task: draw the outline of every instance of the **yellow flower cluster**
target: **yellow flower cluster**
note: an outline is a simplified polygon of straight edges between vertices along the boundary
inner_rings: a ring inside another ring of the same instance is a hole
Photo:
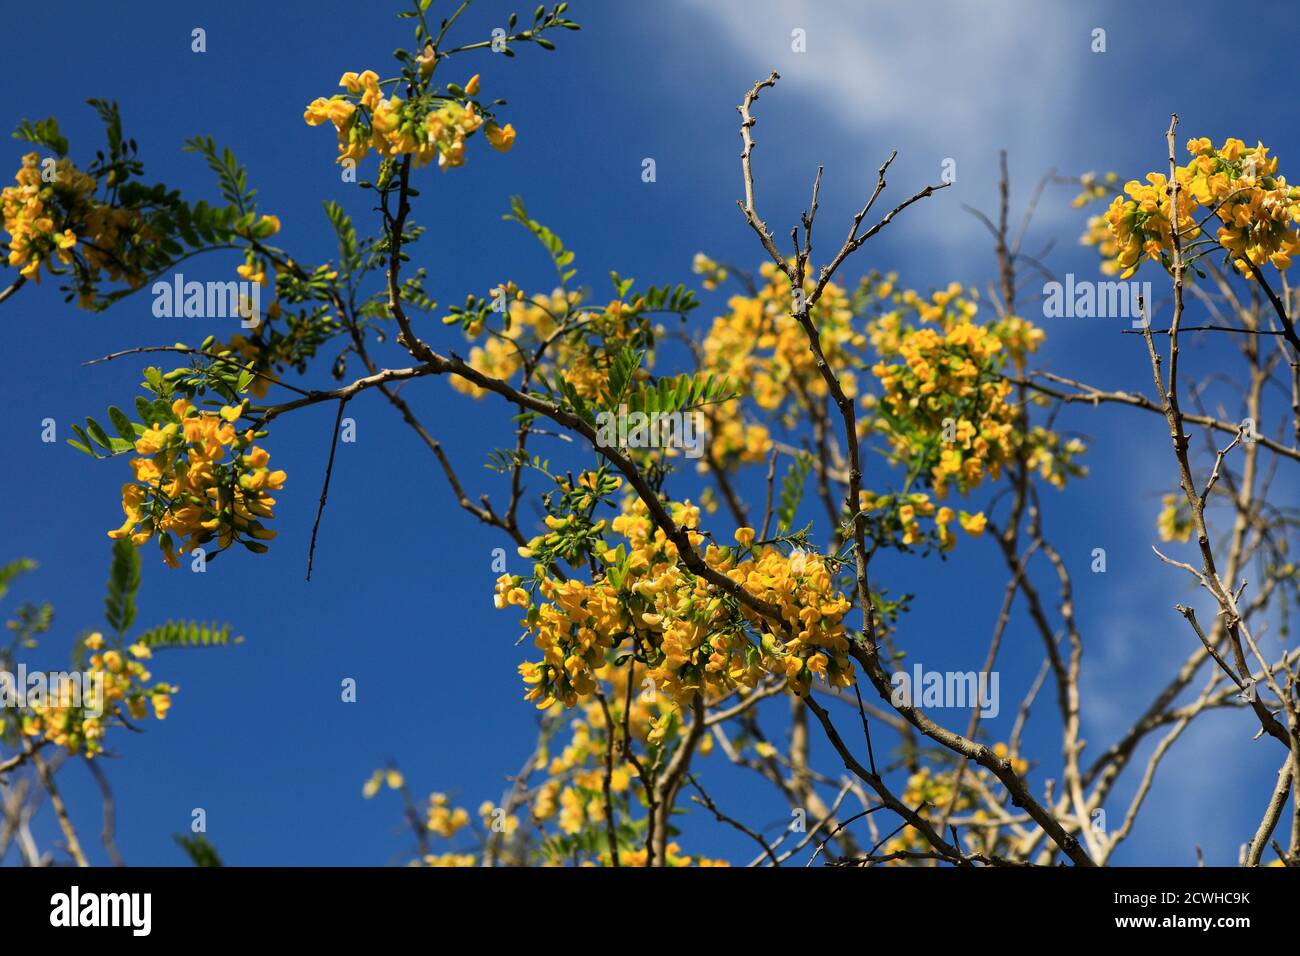
[[[604,699],[585,701],[568,724],[571,733],[557,745],[564,706],[555,701],[544,715],[536,754],[520,779],[520,802],[509,810],[485,801],[478,807],[483,853],[431,853],[411,862],[417,866],[478,866],[486,860],[488,846],[496,865],[592,866],[613,864],[606,837],[607,816],[612,810],[619,824],[619,864],[644,867],[647,855],[638,828],[642,785],[634,763],[619,756],[624,725],[635,748],[669,747],[681,734],[680,718],[675,703],[650,689],[647,667],[634,660],[625,665],[604,664],[595,674]],[[427,827],[440,836],[453,839],[470,824],[469,813],[453,806],[445,795],[436,792],[430,798]],[[667,845],[666,864],[672,866],[727,866],[727,861],[687,856],[676,842]],[[400,773],[393,769],[375,771],[367,781],[363,793],[371,797],[386,784],[393,790],[403,785]],[[607,804],[604,790],[611,733],[615,739],[614,758],[608,769],[610,798]],[[695,751],[701,758],[712,752],[712,736],[701,738]],[[535,774],[542,774],[541,780],[529,783]]]
[[[468,811],[461,807],[452,807],[446,794],[436,792],[430,795],[426,816],[426,826],[428,830],[449,839],[471,822]]]
[[[479,808],[479,815],[485,829],[494,832],[499,832],[508,837],[512,836],[518,829],[520,822],[518,816],[506,813],[490,801],[484,801]]]
[[[94,178],[76,170],[67,158],[57,161],[55,182],[47,184],[42,181],[38,153],[24,155],[21,167],[15,176],[17,186],[7,187],[0,193],[5,231],[11,235],[8,264],[20,270],[20,275],[38,281],[41,264],[52,256],[66,265],[72,261],[72,249],[77,245],[77,235],[69,228],[57,229],[53,215],[58,211],[47,206],[58,188],[75,203],[85,203],[96,187]]]
[[[395,94],[385,100],[378,75],[373,70],[358,73],[349,71],[343,74],[338,84],[348,92],[312,101],[303,115],[309,125],[333,124],[338,137],[339,162],[363,160],[372,149],[384,158],[410,154],[417,168],[435,160],[442,170],[464,165],[465,140],[482,126],[490,146],[503,153],[513,146],[515,132],[511,124],[501,127],[491,120],[485,122],[474,101],[443,98],[417,97],[405,102]],[[464,87],[465,96],[472,97],[479,91],[479,78],[476,74]]]
[[[1084,442],[1077,438],[1063,439],[1056,433],[1044,428],[1036,426],[1030,429],[1024,440],[1027,451],[1026,464],[1029,469],[1036,471],[1042,479],[1058,489],[1063,488],[1067,477],[1086,475],[1086,468],[1075,461],[1086,449]]]
[[[1186,246],[1202,234],[1195,217],[1202,208],[1220,223],[1215,238],[1219,246],[1233,253],[1233,266],[1246,276],[1267,263],[1285,271],[1300,246],[1300,189],[1288,185],[1284,177],[1277,175],[1278,162],[1262,143],[1248,148],[1241,139],[1229,138],[1217,149],[1207,137],[1189,139],[1186,145],[1192,159],[1174,172],[1180,188],[1176,220],[1182,244]],[[1129,278],[1145,258],[1157,260],[1173,251],[1168,177],[1149,172],[1144,183],[1134,180],[1124,185],[1124,195],[1116,196],[1103,218],[1108,238],[1096,220],[1090,220],[1083,242],[1098,245],[1110,267],[1105,270]]]
[[[1102,199],[1114,193],[1118,179],[1117,173],[1108,172],[1099,180],[1095,172],[1089,172],[1080,177],[1081,192],[1072,200],[1072,204],[1075,208],[1079,208],[1095,200]]]
[[[104,636],[96,631],[84,639],[84,646],[92,652],[85,670],[80,676],[82,684],[79,690],[62,680],[51,687],[48,699],[31,705],[31,713],[22,715],[22,733],[29,737],[42,737],[74,754],[82,752],[91,757],[102,751],[105,728],[113,718],[129,716],[133,720],[145,719],[151,706],[157,719],[164,720],[176,688],[160,682],[149,686],[152,675],[142,662],[152,656],[150,647],[140,642],[125,650],[105,649]]]
[[[57,264],[67,265],[73,262],[74,250],[80,252],[91,274],[91,285],[82,284],[79,304],[86,307],[93,302],[93,280],[102,270],[113,280],[123,279],[134,288],[145,280],[143,275],[126,267],[117,252],[128,233],[140,232],[138,238],[153,238],[140,229],[140,217],[135,211],[97,201],[93,196],[98,185],[94,177],[77,169],[66,156],[53,161],[51,181],[43,180],[41,159],[36,152],[26,154],[15,177],[16,185],[0,190],[0,208],[3,214],[3,230],[10,235],[8,265],[18,269],[21,276],[39,282],[42,264],[53,270]]]
[[[1080,238],[1080,244],[1087,246],[1096,246],[1102,259],[1100,269],[1105,275],[1117,275],[1121,270],[1116,260],[1119,252],[1119,244],[1105,215],[1096,215],[1088,218],[1083,235]]]
[[[524,366],[524,355],[547,345],[542,359],[534,373],[548,379],[560,374],[586,400],[598,400],[609,389],[609,357],[644,334],[648,323],[639,300],[631,303],[613,299],[603,307],[580,307],[581,293],[557,288],[549,294],[527,295],[511,281],[490,290],[488,301],[504,303],[502,329],[487,330],[482,318],[477,317],[466,324],[465,332],[472,341],[487,333],[482,345],[471,348],[466,362],[486,375],[509,381]],[[451,379],[453,389],[480,399],[487,391],[456,376]],[[639,382],[649,377],[649,369],[643,365],[634,375]],[[451,315],[444,322],[457,321]]]
[[[1011,359],[1017,370],[1023,372],[1028,354],[1036,351],[1045,338],[1045,333],[1031,322],[1018,316],[1011,315],[999,319],[991,325],[991,331],[1002,344],[1003,349]]]
[[[849,644],[842,621],[852,605],[844,595],[835,590],[830,568],[823,556],[797,548],[788,555],[771,546],[764,546],[756,556],[751,549],[747,558],[737,561],[733,549],[707,548],[705,560],[759,599],[779,607],[789,634],[765,634],[762,639],[764,655],[755,662],[768,671],[784,676],[795,694],[806,695],[814,678],[834,687],[848,687],[854,682],[854,668],[848,656]],[[765,619],[741,603],[739,611],[753,626],[766,628]],[[736,540],[747,550],[755,532],[747,527],[736,531]],[[748,683],[741,685],[748,687],[756,682],[757,668],[752,665]],[[722,663],[715,652],[709,666],[718,668]]]
[[[363,786],[363,795],[366,799],[370,799],[378,793],[382,786],[386,784],[390,789],[398,790],[404,786],[404,777],[398,770],[390,768],[386,770],[376,769]]]
[[[770,261],[759,268],[763,283],[754,295],[735,295],[728,300],[726,314],[716,317],[701,345],[701,373],[725,377],[741,397],[751,397],[762,411],[779,414],[791,425],[812,403],[824,400],[828,390],[809,349],[805,333],[792,313],[796,300],[789,279]],[[826,358],[839,371],[841,386],[850,397],[857,394],[856,375],[846,362],[847,349],[864,346],[866,340],[852,328],[853,313],[843,288],[829,283],[810,314],[819,331]],[[761,463],[770,455],[773,439],[768,427],[736,415],[719,415],[710,425],[709,446],[713,460],[724,465]],[[705,289],[715,288],[729,276],[726,269],[699,252],[694,261],[695,272],[702,274]],[[802,295],[810,295],[816,283],[807,279]],[[698,468],[704,472],[711,466],[703,459]]]
[[[465,808],[454,806],[447,794],[436,792],[430,794],[424,813],[423,828],[439,837],[451,840],[471,825],[471,816]],[[513,814],[501,814],[491,802],[481,803],[478,812],[489,841],[501,832],[506,840],[518,831],[520,823],[519,817]],[[409,862],[410,866],[451,867],[473,867],[481,865],[482,859],[477,853],[451,852],[429,853]],[[385,788],[396,791],[403,790],[407,784],[403,774],[394,767],[374,770],[363,786],[363,796],[369,800]],[[498,860],[505,858],[499,852]]]
[[[497,607],[516,605],[529,609],[525,624],[533,634],[543,660],[521,664],[520,673],[530,689],[525,697],[544,709],[559,701],[570,707],[596,692],[596,674],[607,662],[607,654],[627,638],[650,663],[647,674],[657,688],[678,704],[689,703],[699,693],[722,695],[738,688],[753,688],[766,672],[784,676],[795,693],[806,693],[814,677],[834,686],[848,686],[854,679],[843,622],[851,603],[836,590],[824,557],[797,550],[787,556],[769,545],[756,554],[744,542],[752,542],[753,529],[739,529],[740,550],[708,545],[703,558],[710,567],[735,581],[756,597],[779,607],[788,632],[772,635],[765,619],[681,567],[677,548],[652,521],[639,498],[610,524],[627,542],[604,552],[605,574],[589,584],[578,579],[557,581],[543,574],[537,584],[543,600],[536,605],[517,579],[504,574],[497,582]],[[698,531],[699,507],[686,503],[673,505],[674,518],[696,546],[704,539]]]
[[[577,579],[559,582],[547,577],[542,580],[539,589],[546,600],[537,610],[536,621],[528,625],[535,633],[535,645],[544,653],[542,662],[520,664],[519,670],[524,682],[532,687],[524,699],[537,701],[537,709],[545,709],[557,700],[574,707],[580,697],[590,697],[596,689],[594,674],[605,662],[605,653],[615,645],[613,634],[625,633],[633,625],[628,612],[619,602],[617,590],[605,581],[590,585]],[[498,593],[507,592],[502,605],[517,604],[529,607],[530,595],[504,574],[497,584]]]
[[[603,794],[608,735],[612,731],[606,720],[605,707],[595,700],[581,705],[583,716],[571,721],[572,733],[564,747],[553,757],[540,752],[534,770],[546,770],[547,778],[536,788],[531,810],[536,826],[554,825],[562,835],[573,837],[595,828],[604,831],[607,810]],[[643,692],[650,671],[634,660],[621,668],[608,664],[595,674],[603,688],[615,737],[620,740],[625,712],[631,741],[642,746],[666,746],[680,729],[676,705],[663,694]],[[610,770],[611,802],[625,821],[633,805],[629,797],[640,787],[633,764],[616,758]],[[684,855],[677,842],[667,844],[666,864],[670,866],[727,866],[727,862]],[[645,866],[647,855],[643,845],[622,847],[619,860],[622,866]],[[608,865],[612,863],[602,832],[594,858],[584,860],[582,865]],[[706,756],[712,752],[712,737],[706,735],[698,742],[697,755]]]
[[[1116,243],[1114,264],[1124,280],[1135,274],[1143,258],[1157,260],[1173,248],[1173,225],[1171,219],[1167,176],[1153,172],[1147,174],[1145,184],[1136,180],[1126,182],[1123,196],[1116,196],[1104,217]],[[1181,243],[1186,244],[1200,234],[1194,217],[1199,203],[1188,189],[1178,191],[1177,227]],[[1178,181],[1186,186],[1184,171],[1179,169]]]
[[[711,433],[708,440],[712,459],[722,464],[756,464],[765,461],[771,453],[773,441],[769,428],[760,422],[753,422],[724,412],[714,417],[709,423]],[[707,471],[710,466],[708,458],[701,458],[696,468],[702,472]]]
[[[1162,509],[1157,517],[1157,529],[1160,539],[1166,542],[1171,541],[1188,542],[1193,531],[1193,522],[1184,494],[1170,493],[1162,496]]]
[[[128,537],[138,546],[158,534],[164,559],[171,568],[179,567],[174,538],[187,538],[181,549],[184,553],[215,538],[223,550],[238,539],[252,551],[266,551],[263,541],[275,538],[275,532],[264,527],[260,519],[271,519],[275,502],[268,493],[284,486],[285,472],[268,469],[269,453],[253,444],[255,434],[251,429],[239,434],[233,424],[243,415],[243,406],[225,406],[218,412],[199,411],[186,399],[177,399],[170,408],[174,419],[166,424],[156,422],[136,439],[135,450],[139,456],[130,462],[136,481],[122,486],[123,525],[109,532],[111,539]]]
[[[571,721],[572,732],[567,744],[548,762],[545,752],[540,754],[535,769],[546,769],[547,779],[537,787],[531,806],[532,819],[540,826],[552,821],[562,834],[576,835],[592,823],[604,824],[605,816],[603,789],[607,726],[603,709],[596,701],[583,705],[584,718]],[[637,684],[632,695],[632,710],[628,717],[629,732],[633,739],[646,743],[653,719],[652,710],[664,711],[669,705],[657,697],[653,705],[641,699]],[[626,699],[626,680],[616,680],[622,669],[607,666],[600,669],[596,678],[605,685],[615,726],[619,726]],[[615,761],[610,776],[611,794],[619,796],[629,793],[635,769],[629,762]],[[644,669],[634,665],[635,676],[644,679]]]
[[[479,863],[478,858],[473,854],[469,854],[449,852],[441,854],[428,854],[415,864],[436,868],[466,868],[477,867]]]
[[[955,547],[956,537],[949,525],[956,521],[963,531],[972,536],[980,536],[985,529],[987,521],[983,512],[971,514],[963,510],[955,512],[949,506],[937,506],[928,493],[916,492],[904,495],[878,495],[864,489],[860,494],[860,508],[865,512],[896,521],[901,533],[901,542],[905,547],[919,544],[926,538],[918,519],[924,518],[933,519],[935,535],[940,550],[947,551]]]
[[[563,318],[579,301],[578,294],[556,289],[549,295],[528,296],[511,282],[493,289],[488,295],[492,300],[504,302],[505,320],[503,329],[491,333],[481,345],[470,348],[467,363],[487,376],[508,380],[523,367],[523,349],[527,343],[545,341],[555,334]],[[487,394],[485,390],[457,376],[450,379],[453,389],[478,399]],[[591,393],[592,384],[589,366],[574,370],[574,375],[584,395]],[[473,341],[485,332],[485,323],[475,320],[466,329],[467,336]],[[557,341],[556,346],[563,350],[564,344]],[[578,360],[577,354],[568,357]]]
[[[1216,150],[1207,137],[1188,140],[1187,149],[1194,157],[1187,165],[1187,188],[1202,206],[1217,207],[1216,215],[1221,225],[1215,236],[1220,245],[1235,254],[1234,263],[1243,274],[1251,274],[1245,260],[1257,267],[1269,262],[1281,271],[1287,269],[1300,244],[1300,234],[1294,226],[1300,221],[1300,188],[1288,186],[1284,177],[1277,175],[1278,159],[1268,156],[1268,148],[1261,143],[1250,149],[1239,139],[1229,138]]]
[[[987,770],[979,768],[967,773],[954,803],[955,772],[948,770],[933,771],[930,766],[923,766],[910,775],[901,798],[907,805],[921,808],[918,812],[935,826],[951,806],[954,813],[967,814],[973,823],[987,823],[994,819],[988,810],[979,805],[978,795],[996,785],[997,781]],[[922,853],[933,849],[922,834],[913,827],[907,827],[881,849],[883,855],[911,852]],[[980,843],[967,849],[989,852],[998,852],[999,833],[996,829],[972,830],[972,838]],[[1027,761],[1011,753],[1006,743],[997,742],[992,749],[999,758],[1009,760],[1016,773],[1022,775],[1030,769]],[[890,861],[891,865],[906,865],[908,861],[904,858]]]
[[[693,259],[693,271],[702,276],[701,283],[706,290],[714,290],[728,279],[728,269],[711,259],[702,252],[697,252]]]
[[[897,460],[907,462],[926,455],[936,458],[928,469],[937,495],[942,498],[954,482],[962,494],[979,485],[986,477],[999,478],[1003,464],[1013,456],[1018,411],[1008,399],[1013,386],[997,373],[1005,354],[1013,349],[1021,356],[1036,349],[1044,334],[1023,320],[1013,318],[994,325],[976,325],[977,304],[955,283],[925,300],[909,289],[898,297],[902,308],[888,311],[868,324],[869,337],[880,359],[871,369],[884,393],[863,403],[878,415],[874,425],[888,437]],[[932,451],[936,437],[940,438],[937,457]]]
[[[827,388],[808,345],[806,334],[792,313],[795,303],[790,280],[771,262],[764,263],[759,271],[764,283],[754,296],[735,295],[727,302],[728,313],[715,319],[702,345],[702,371],[724,375],[740,387],[747,387],[758,406],[765,411],[785,410],[792,402],[800,408],[827,395]],[[839,372],[841,386],[849,397],[857,395],[856,377],[851,369],[845,371],[847,350],[864,346],[866,339],[852,327],[853,311],[848,297],[840,286],[828,284],[809,316],[820,334],[825,359]],[[816,282],[806,279],[802,294],[810,297]]]
[[[668,867],[689,867],[693,865],[700,867],[729,867],[730,863],[724,860],[701,857],[692,857],[683,854],[682,849],[676,841],[671,841],[664,847],[666,851],[664,865]],[[648,852],[643,848],[630,850],[620,855],[620,864],[629,867],[643,867],[647,866]]]

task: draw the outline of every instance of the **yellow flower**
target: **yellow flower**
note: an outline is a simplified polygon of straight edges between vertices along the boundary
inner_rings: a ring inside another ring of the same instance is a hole
[[[1157,529],[1161,540],[1187,542],[1191,537],[1193,530],[1193,521],[1184,496],[1177,494],[1167,494],[1162,497],[1162,509],[1157,518]]]
[[[484,134],[493,148],[501,152],[508,152],[514,144],[516,134],[512,125],[508,124],[504,127],[500,127],[493,121],[489,121],[484,128]]]
[[[463,808],[450,808],[448,799],[444,794],[435,793],[430,796],[430,804],[427,817],[427,829],[444,837],[451,837],[470,822],[469,813]]]
[[[419,66],[420,75],[422,79],[427,79],[431,74],[436,64],[437,58],[433,45],[429,42],[421,54],[416,59]]]

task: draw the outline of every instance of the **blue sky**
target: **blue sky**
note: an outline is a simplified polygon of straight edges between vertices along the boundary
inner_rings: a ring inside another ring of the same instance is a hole
[[[610,268],[648,283],[688,281],[694,252],[756,267],[761,251],[739,215],[737,104],[744,90],[775,67],[784,79],[759,102],[755,163],[761,212],[781,236],[795,220],[822,163],[821,248],[838,240],[890,149],[899,149],[888,199],[937,180],[944,159],[957,160],[957,184],[910,211],[850,262],[846,276],[893,268],[921,291],[955,280],[984,287],[995,272],[991,243],[961,203],[994,209],[998,149],[1009,149],[1015,202],[1047,171],[1118,170],[1125,179],[1161,166],[1169,112],[1179,111],[1185,136],[1260,138],[1285,160],[1300,153],[1284,82],[1293,52],[1285,30],[1259,30],[1227,78],[1203,40],[1219,11],[1209,3],[795,3],[686,0],[649,4],[574,1],[569,13],[585,30],[558,36],[558,53],[523,48],[512,62],[485,52],[449,67],[450,80],[481,72],[485,94],[504,97],[520,139],[508,157],[477,149],[463,170],[423,173],[415,217],[429,229],[413,256],[429,269],[431,295],[448,305],[510,277],[529,289],[549,289],[554,274],[536,242],[500,217],[514,193],[578,253],[579,278],[605,295]],[[169,836],[188,829],[192,808],[206,809],[209,836],[230,864],[381,864],[405,860],[410,843],[393,799],[361,800],[360,786],[372,768],[394,758],[419,794],[442,789],[470,808],[496,795],[532,747],[534,712],[521,698],[514,618],[491,608],[491,550],[509,542],[456,508],[434,460],[378,394],[351,403],[359,440],[339,449],[312,582],[302,580],[334,408],[318,407],[282,420],[269,448],[290,477],[276,514],[280,536],[268,555],[221,558],[203,575],[168,571],[146,550],[141,623],[179,616],[227,620],[248,640],[236,649],[159,657],[155,673],[182,686],[168,720],[118,744],[123,757],[106,767],[117,791],[119,845],[131,864],[183,863]],[[83,165],[102,136],[85,98],[116,98],[152,179],[214,201],[216,192],[202,160],[179,150],[185,137],[209,133],[247,164],[263,210],[280,215],[283,245],[307,263],[334,255],[321,200],[341,201],[361,226],[376,221],[363,194],[337,176],[331,134],[302,124],[305,103],[332,92],[342,70],[386,69],[392,48],[412,42],[387,4],[225,4],[198,9],[141,1],[128,9],[78,2],[31,12],[24,42],[7,52],[9,75],[39,77],[8,100],[0,125],[56,115]],[[58,611],[48,661],[58,663],[75,634],[98,623],[125,462],[98,462],[38,439],[42,418],[67,424],[132,398],[143,361],[83,367],[84,361],[127,346],[201,340],[211,329],[198,320],[153,318],[145,295],[98,316],[65,307],[50,281],[5,303],[1,437],[10,464],[0,476],[0,559],[29,555],[42,565],[9,599],[51,599]],[[1091,478],[1046,500],[1047,532],[1072,567],[1085,640],[1085,737],[1100,749],[1127,725],[1191,648],[1173,602],[1190,598],[1185,583],[1149,553],[1159,496],[1173,481],[1162,421],[1135,411],[1070,411],[1060,425],[1089,435]],[[1210,862],[1229,863],[1257,821],[1275,772],[1275,746],[1251,740],[1250,720],[1238,713],[1213,715],[1180,739],[1151,795],[1149,810],[1115,861],[1189,864],[1199,840]],[[979,541],[940,567],[883,559],[874,573],[892,590],[917,594],[902,642],[927,668],[979,668],[1005,583],[994,543]],[[404,393],[456,463],[471,493],[503,491],[481,461],[509,438],[506,410],[426,380]],[[1144,388],[1150,379],[1141,343],[1099,320],[1051,319],[1038,365],[1109,388]],[[1063,186],[1046,192],[1029,246],[1055,239],[1051,271],[1094,276],[1095,256],[1075,243],[1083,219]],[[713,756],[698,762],[701,778],[728,813],[759,824],[788,817],[785,807]],[[1003,697],[1017,702],[1039,663],[1038,638],[1018,616],[1002,653]],[[694,815],[686,824],[688,850],[748,860],[753,844]],[[63,784],[89,845],[100,821],[94,783],[74,766]],[[461,37],[483,37],[514,8],[485,0],[464,17]],[[1026,749],[1055,761],[1060,739],[1049,715]],[[230,278],[234,263],[213,255],[184,269],[195,278]],[[466,348],[435,316],[423,328],[435,348]],[[707,294],[689,329],[702,332],[724,300]],[[23,144],[3,141],[0,168],[16,168]],[[1108,549],[1108,574],[1087,573],[1094,547]],[[357,679],[359,702],[340,703],[339,681]],[[1263,3],[1252,19],[1275,23],[1287,9]],[[190,52],[192,28],[207,30],[207,53]],[[1093,28],[1107,30],[1107,52],[1089,51]],[[806,30],[807,53],[790,51],[794,28]],[[657,182],[641,182],[643,158],[656,160]],[[1119,816],[1132,782],[1111,798]],[[1014,704],[990,728],[1007,732]],[[324,364],[307,379],[328,383]],[[743,488],[758,500],[757,474]]]

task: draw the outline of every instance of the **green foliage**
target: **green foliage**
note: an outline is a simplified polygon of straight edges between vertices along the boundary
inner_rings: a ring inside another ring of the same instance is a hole
[[[18,127],[11,136],[16,139],[46,147],[60,157],[66,156],[69,147],[67,138],[61,134],[57,119],[50,117],[33,123],[25,119],[21,121]]]
[[[242,643],[243,637],[231,638],[231,627],[227,624],[206,623],[193,621],[175,621],[169,620],[164,624],[142,632],[135,640],[155,650],[217,646]]]
[[[135,597],[140,585],[140,573],[141,561],[137,548],[126,538],[114,541],[105,604],[106,610],[105,617],[108,624],[119,636],[124,635],[134,623],[137,611]]]
[[[356,231],[351,219],[337,202],[330,200],[323,203],[327,218],[339,241],[340,259],[340,267],[347,275],[359,268],[361,264]]]
[[[547,251],[553,263],[562,285],[567,287],[567,283],[577,272],[576,268],[569,268],[576,255],[570,250],[566,249],[561,239],[545,225],[529,217],[521,197],[514,195],[511,199],[511,213],[503,217],[505,220],[518,222],[534,235]]]
[[[183,150],[190,152],[196,152],[203,156],[209,168],[216,174],[221,194],[228,204],[242,214],[252,209],[256,190],[249,187],[246,167],[239,163],[229,146],[219,150],[212,137],[196,136],[186,141]]]
[[[729,400],[734,397],[726,380],[717,380],[714,375],[693,375],[685,373],[677,376],[661,378],[651,385],[634,391],[627,395],[626,404],[629,412],[662,413],[684,412]]]
[[[813,463],[812,456],[805,453],[795,456],[782,480],[776,511],[778,532],[782,534],[788,533],[792,527],[796,512],[802,500],[807,478]]]
[[[13,618],[5,626],[15,635],[11,645],[27,648],[37,647],[37,636],[48,632],[53,622],[53,607],[47,601],[40,604],[25,603],[17,609]]]
[[[53,609],[47,602],[39,605],[25,603],[17,609],[13,618],[6,622],[6,627],[13,635],[13,639],[10,643],[9,654],[16,647],[36,647],[36,636],[49,630],[53,619]],[[36,568],[38,563],[30,559],[21,558],[12,561],[0,567],[0,598],[6,597],[10,585],[17,577]]]
[[[209,336],[198,350],[191,350],[183,343],[176,343],[178,352],[188,353],[191,360],[190,366],[177,368],[165,373],[158,369],[146,369],[144,386],[156,396],[154,400],[143,399],[147,406],[137,400],[136,409],[146,418],[145,427],[156,423],[164,425],[180,421],[171,408],[172,401],[179,395],[197,401],[212,392],[219,401],[206,403],[238,405],[256,377],[253,366],[226,348],[212,354],[206,351],[215,345],[213,338]]]
[[[173,838],[195,867],[222,867],[223,863],[216,849],[204,834],[176,834]]]
[[[649,286],[643,294],[643,301],[641,307],[642,311],[675,313],[684,319],[689,312],[698,307],[699,303],[693,291],[680,284],[675,285]]]
[[[25,558],[19,558],[0,567],[0,598],[5,597],[12,582],[19,576],[35,569],[38,565],[35,561]]]
[[[137,149],[135,141],[124,138],[119,106],[116,102],[92,98],[86,102],[96,111],[104,125],[109,148],[107,157],[101,152],[97,152],[97,162],[90,168],[94,170],[104,165],[113,166],[127,165],[131,174],[138,175],[142,170],[142,165],[134,159]]]
[[[531,26],[521,31],[514,31],[519,21],[518,13],[511,13],[506,22],[506,29],[511,32],[504,38],[504,45],[498,52],[509,59],[515,55],[510,43],[533,43],[548,52],[556,49],[554,42],[541,35],[557,28],[575,31],[581,30],[580,24],[563,17],[569,6],[568,2],[561,2],[548,11],[544,5],[539,5],[534,12]],[[416,43],[421,47],[434,37],[424,15],[433,0],[416,0],[412,10],[397,13],[399,19],[418,18],[420,22],[416,29]],[[476,43],[446,51],[447,54],[491,46],[491,41],[481,41]],[[455,20],[459,12],[450,19]]]
[[[132,451],[137,437],[145,430],[143,426],[133,424],[123,411],[115,406],[110,406],[108,410],[109,420],[117,434],[111,436],[98,421],[88,416],[85,420],[85,428],[75,423],[70,426],[77,435],[79,439],[66,439],[69,445],[95,458],[110,457]]]
[[[131,224],[116,235],[116,246],[108,251],[125,280],[125,286],[109,292],[97,288],[102,280],[100,264],[92,263],[79,248],[73,251],[69,266],[48,266],[55,274],[72,273],[72,280],[61,287],[68,302],[80,295],[83,307],[98,311],[148,285],[151,279],[174,267],[181,258],[228,244],[238,237],[262,238],[274,228],[270,223],[257,223],[252,203],[256,192],[248,187],[246,172],[229,151],[219,151],[211,139],[197,138],[188,142],[185,148],[203,153],[217,175],[227,207],[212,207],[203,201],[191,206],[178,192],[163,185],[140,182],[144,169],[135,139],[126,137],[118,103],[94,98],[87,102],[96,111],[105,129],[107,148],[96,151],[94,161],[83,169],[99,186],[93,198],[73,201],[67,191],[55,190],[48,210],[58,225],[84,237],[90,203],[132,212]],[[46,148],[63,158],[70,147],[53,118],[34,122],[23,120],[13,136]]]

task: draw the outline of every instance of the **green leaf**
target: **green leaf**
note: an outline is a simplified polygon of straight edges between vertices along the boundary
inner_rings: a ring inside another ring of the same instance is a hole
[[[196,867],[222,867],[223,864],[215,848],[204,834],[191,835],[185,834],[176,834],[173,838]]]
[[[13,134],[13,138],[23,141],[45,146],[62,158],[68,151],[68,141],[60,132],[56,119],[50,117],[33,123],[27,120],[22,120]]]
[[[803,496],[807,477],[811,468],[813,460],[810,455],[800,454],[793,460],[782,481],[777,511],[778,523],[778,533],[787,534],[793,525],[794,518]]]
[[[90,436],[98,445],[111,452],[113,448],[111,441],[102,427],[98,422],[93,419],[88,417],[86,420],[86,429]]]
[[[4,597],[7,593],[10,583],[21,574],[31,571],[37,567],[37,563],[31,559],[21,558],[10,562],[0,567],[0,598]]]
[[[135,597],[140,584],[140,571],[141,561],[137,548],[127,539],[120,539],[114,542],[105,602],[107,622],[119,636],[124,635],[136,620],[136,610]]]
[[[516,221],[522,225],[538,239],[546,249],[552,260],[562,284],[566,284],[577,271],[566,269],[574,260],[574,253],[566,249],[561,239],[548,228],[539,222],[529,217],[521,197],[514,195],[511,199],[511,213],[503,218]]]
[[[257,192],[248,187],[246,168],[240,164],[229,147],[219,150],[213,138],[200,136],[187,141],[183,147],[185,151],[201,153],[209,167],[217,176],[220,191],[229,206],[221,210],[213,210],[220,218],[226,228],[232,227],[237,217],[251,211],[253,198]]]
[[[350,218],[338,203],[331,201],[325,201],[324,208],[328,219],[339,241],[340,252],[342,263],[350,272],[359,262],[357,251],[357,234]]]
[[[122,438],[133,445],[137,436],[133,423],[123,411],[114,406],[109,406],[108,411],[109,418],[115,429]]]
[[[187,648],[213,646],[225,646],[232,643],[242,643],[242,637],[230,638],[230,625],[209,624],[193,621],[174,621],[170,620],[162,625],[142,632],[136,640],[155,650],[174,648]]]
[[[78,435],[81,440],[79,443],[69,439],[69,443],[78,448],[89,453],[92,457],[96,458],[100,457],[93,447],[90,439],[83,428],[73,423],[70,428]]]

